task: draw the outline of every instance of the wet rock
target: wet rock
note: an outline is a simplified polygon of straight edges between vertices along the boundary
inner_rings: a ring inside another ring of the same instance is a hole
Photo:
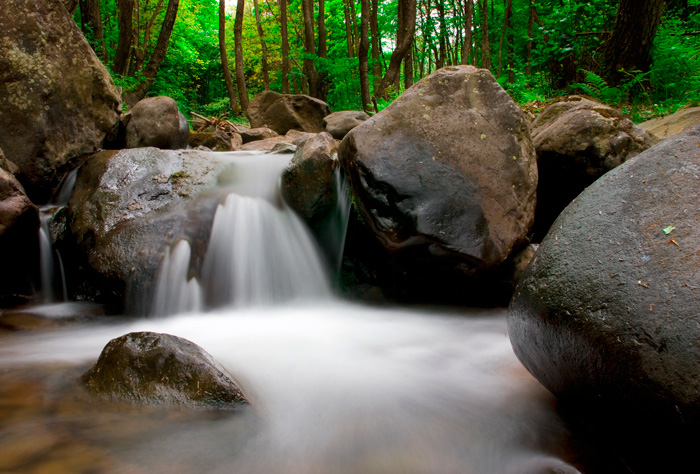
[[[42,0],[7,0],[0,3],[0,141],[0,145],[9,160],[19,167],[18,178],[31,198],[36,202],[44,202],[70,166],[71,159],[99,148],[106,134],[118,120],[121,98],[107,70],[101,63],[61,2]]]
[[[97,362],[82,378],[88,389],[95,394],[127,400],[146,405],[179,405],[191,407],[234,408],[249,403],[231,376],[202,348],[185,339],[171,335],[148,332],[130,333],[110,341],[103,350]]]
[[[557,219],[519,283],[510,308],[508,320],[510,337],[515,353],[526,368],[573,412],[602,433],[643,472],[678,471],[664,463],[686,461],[700,438],[700,301],[700,213],[700,126],[696,126],[649,149],[604,175],[576,198]]]
[[[189,145],[191,148],[204,147],[213,151],[231,151],[242,145],[242,139],[240,134],[233,132],[228,132],[218,129],[213,131],[191,132],[189,135]]]
[[[185,117],[179,112],[177,104],[174,100],[168,97],[151,97],[143,99],[133,106],[130,112],[130,118],[126,126],[126,148],[154,147],[162,149],[182,149],[187,147],[189,135],[189,126]]]
[[[323,120],[326,132],[330,133],[335,139],[342,140],[348,132],[370,118],[368,114],[362,111],[341,111],[332,113],[325,117]]]
[[[681,110],[673,114],[663,117],[652,119],[639,124],[639,127],[645,130],[651,134],[661,139],[664,139],[679,133],[688,128],[700,122],[700,107],[694,107]]]
[[[337,193],[335,181],[335,174],[339,164],[337,158],[337,142],[327,133],[321,133],[304,142],[296,151],[289,166],[282,175],[282,185],[281,192],[287,203],[307,222],[311,224],[316,223],[334,210],[337,205]]]
[[[466,66],[444,68],[421,80],[384,110],[351,131],[341,143],[339,154],[361,214],[385,248],[397,258],[403,256],[402,269],[420,277],[449,270],[466,276],[501,264],[525,237],[533,221],[537,178],[535,156],[526,118],[488,71]]]
[[[153,290],[152,285],[166,250],[173,241],[183,236],[191,243],[194,255],[203,255],[208,241],[209,225],[218,202],[218,196],[199,196],[216,185],[219,173],[226,165],[217,159],[215,154],[193,150],[183,151],[160,150],[155,148],[138,148],[128,150],[99,152],[89,159],[80,171],[68,209],[69,236],[63,259],[81,267],[75,271],[88,273],[68,280],[89,282],[93,287],[86,291],[99,301],[120,306],[129,291],[137,292],[125,298],[133,306],[130,310],[140,312],[145,301]]]
[[[22,186],[13,175],[0,168],[0,260],[2,264],[0,271],[0,305],[4,302],[10,303],[22,301],[32,294],[32,270],[37,266],[39,218],[39,210],[27,197]]]
[[[271,129],[266,127],[251,128],[238,126],[241,135],[243,144],[275,137],[279,135],[278,133]]]
[[[619,111],[603,104],[577,96],[570,96],[547,107],[532,123],[532,139],[537,152],[539,179],[535,229],[537,241],[541,239],[559,214],[580,192],[605,173],[658,142],[656,138],[634,124]]]
[[[280,152],[279,149],[272,151],[279,145],[286,148],[295,147],[288,152],[294,153],[296,147],[302,144],[307,140],[315,135],[314,133],[302,132],[295,130],[291,130],[286,134],[247,143],[237,148],[236,151],[250,151],[273,152]]]
[[[290,130],[296,130],[315,133],[324,131],[323,118],[331,112],[325,102],[305,95],[282,94],[272,91],[265,91],[252,99],[246,112],[252,128],[265,127],[269,128],[282,136]]]

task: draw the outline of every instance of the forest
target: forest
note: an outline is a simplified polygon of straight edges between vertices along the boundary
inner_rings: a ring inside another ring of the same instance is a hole
[[[564,94],[579,93],[620,108],[637,122],[672,112],[686,105],[700,103],[700,0],[399,0],[211,0],[63,0],[119,87],[128,107],[145,96],[166,95],[175,99],[183,113],[192,112],[242,121],[250,98],[264,90],[307,94],[327,101],[332,110],[380,110],[415,82],[445,65],[469,64],[488,69],[518,103],[536,106]]]

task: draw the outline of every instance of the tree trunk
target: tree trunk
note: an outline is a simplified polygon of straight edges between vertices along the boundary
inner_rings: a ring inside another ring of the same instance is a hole
[[[263,79],[264,90],[270,90],[269,72],[268,59],[268,52],[266,42],[264,38],[264,32],[262,27],[261,18],[258,0],[254,0],[254,5],[256,22],[257,30],[261,45],[261,55]]]
[[[526,43],[525,73],[528,78],[531,74],[531,63],[533,42],[534,22],[535,22],[536,10],[534,0],[530,0],[529,14],[528,27],[528,39]]]
[[[318,31],[318,43],[317,54],[319,58],[323,60],[327,59],[327,36],[325,24],[325,0],[319,0],[318,5],[319,5],[317,29]],[[328,79],[328,74],[325,72],[317,72],[317,97],[325,102],[329,86]],[[322,64],[322,71],[325,71],[325,64]]]
[[[513,43],[514,45],[513,24],[513,9],[512,0],[507,0],[506,9],[506,26],[508,30],[507,42],[508,44],[508,84],[515,84],[514,55],[514,50]]]
[[[244,66],[243,54],[242,33],[245,5],[245,0],[237,0],[236,16],[234,26],[235,67],[236,73],[236,80],[240,105],[243,112],[246,112],[249,104],[249,100],[245,83]]]
[[[77,10],[79,2],[79,0],[63,0],[63,2],[64,6],[69,13],[71,17],[74,16]]]
[[[371,100],[370,96],[369,79],[368,59],[369,45],[369,32],[370,0],[361,0],[361,17],[359,51],[358,50],[360,83],[362,106],[363,111],[369,111]]]
[[[131,50],[133,31],[133,16],[134,0],[118,0],[118,23],[119,33],[118,44],[113,63],[113,72],[119,75],[125,75],[127,68]]]
[[[233,113],[237,115],[239,110],[232,78],[228,63],[225,34],[225,0],[220,0],[219,5],[219,45],[222,67],[226,86],[230,102],[230,107]]]
[[[637,71],[648,71],[651,65],[651,47],[665,8],[665,0],[620,0],[612,34],[603,47],[603,74],[609,85],[618,85],[625,76],[620,70],[628,72]]]
[[[482,18],[481,27],[481,36],[482,34],[481,43],[481,50],[482,60],[481,67],[487,69],[491,69],[490,48],[488,33],[488,0],[483,0],[481,4],[481,14]]]
[[[149,61],[144,71],[143,80],[138,84],[134,90],[126,93],[124,97],[125,101],[130,108],[146,96],[158,72],[167,52],[168,44],[177,15],[179,4],[179,0],[169,0],[168,5],[161,29],[154,52]]]
[[[504,15],[504,20],[503,27],[501,33],[499,42],[498,55],[498,61],[496,78],[500,78],[502,71],[502,60],[503,46],[505,38],[507,27],[508,19],[506,11]],[[505,6],[507,0],[503,0],[504,6]]]
[[[444,0],[438,0],[437,3],[438,15],[440,32],[439,33],[439,56],[437,60],[437,68],[441,68],[445,66],[446,62],[447,54],[447,48],[446,41],[447,31],[445,16]]]
[[[354,0],[348,0],[349,5],[350,9],[351,23],[353,31],[354,44],[355,52],[355,56],[358,56],[359,52],[359,34],[358,27],[359,23],[357,17]]]
[[[149,20],[146,25],[143,36],[143,39],[140,46],[135,46],[133,53],[134,53],[135,63],[132,67],[134,72],[136,72],[142,69],[151,35],[152,28],[162,7],[163,0],[159,0]],[[134,38],[136,45],[138,42],[138,33]]]
[[[464,42],[462,48],[461,64],[465,65],[470,64],[474,64],[473,57],[471,62],[469,61],[469,57],[472,47],[472,43],[473,39],[472,34],[472,24],[474,9],[473,0],[465,0],[464,13],[465,22],[464,35]]]
[[[410,88],[413,84],[413,50],[412,45],[404,59],[404,89]]]
[[[289,76],[290,72],[289,49],[287,14],[287,0],[279,0],[280,16],[281,39],[282,43],[281,47],[282,51],[282,93],[289,94],[290,92]]]
[[[92,39],[91,44],[98,57],[106,64],[107,60],[106,46],[104,38],[101,13],[100,12],[100,6],[98,0],[80,0],[81,22],[82,29],[84,34]]]
[[[317,97],[318,93],[317,88],[317,76],[315,62],[312,57],[315,53],[314,22],[313,0],[302,0],[302,8],[304,28],[304,45],[305,51],[308,57],[304,58],[304,71],[308,80],[309,94],[313,97]]]
[[[380,58],[380,42],[378,24],[378,8],[379,0],[371,0],[370,28],[371,34],[371,45],[372,67],[374,79],[374,87],[376,88],[381,80],[382,72],[382,68]]]
[[[401,26],[397,32],[397,37],[396,46],[392,55],[389,66],[386,73],[379,86],[375,91],[374,98],[386,98],[386,92],[389,85],[395,83],[397,78],[400,74],[401,63],[410,50],[416,25],[416,0],[398,0],[400,6],[404,6],[400,10],[401,16],[399,23]]]
[[[343,4],[344,6],[344,13],[346,33],[346,39],[348,54],[348,58],[352,58],[355,57],[355,47],[353,35],[352,30],[352,19],[350,13],[350,2],[354,0],[344,0]]]

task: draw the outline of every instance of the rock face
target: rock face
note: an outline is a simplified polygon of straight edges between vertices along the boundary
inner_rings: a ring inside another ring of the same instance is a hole
[[[239,129],[243,144],[275,137],[278,136],[278,133],[266,127],[251,128],[243,127],[239,127]]]
[[[0,3],[0,145],[7,157],[20,168],[17,176],[31,198],[38,202],[48,199],[53,188],[68,169],[70,158],[99,149],[106,133],[118,122],[121,98],[107,71],[100,62],[61,2],[42,0],[6,0]]]
[[[305,95],[282,94],[272,91],[265,91],[253,98],[246,113],[252,128],[266,127],[271,129],[280,135],[284,135],[290,130],[297,130],[316,133],[324,131],[323,118],[331,112],[325,102]]]
[[[219,129],[212,131],[191,132],[189,135],[189,146],[192,148],[205,147],[213,151],[231,151],[241,145],[242,141],[240,134],[233,132],[229,132]]]
[[[620,112],[603,104],[577,96],[570,96],[547,107],[532,123],[532,139],[538,155],[539,180],[536,219],[537,240],[542,238],[552,223],[568,203],[600,176],[655,144],[659,141],[634,124]]]
[[[444,68],[421,80],[384,110],[351,131],[341,143],[339,154],[361,214],[387,250],[397,254],[404,254],[411,265],[452,268],[466,275],[503,263],[517,244],[524,239],[533,221],[537,178],[536,162],[528,125],[522,113],[488,71],[468,66]]]
[[[335,174],[339,164],[337,158],[337,142],[327,133],[321,133],[305,141],[296,151],[289,166],[282,175],[282,185],[281,192],[287,203],[308,223],[314,224],[334,210],[338,200],[335,178]]]
[[[153,147],[164,149],[180,149],[188,147],[189,129],[186,118],[179,112],[177,104],[172,98],[162,96],[146,98],[135,104],[130,113],[130,118],[126,127],[126,148]]]
[[[145,405],[181,405],[191,407],[233,408],[249,403],[233,378],[202,348],[185,339],[171,335],[148,332],[130,333],[110,341],[103,350],[97,362],[83,377],[83,381],[89,390],[95,394],[123,399]]]
[[[509,333],[515,353],[528,370],[557,397],[618,444],[628,441],[634,457],[646,458],[663,452],[661,463],[676,462],[676,453],[685,459],[692,452],[682,438],[696,443],[700,432],[700,256],[700,139],[700,125],[670,138],[606,174],[587,189],[561,214],[539,249],[516,289],[509,312]],[[642,472],[662,472],[646,466]]]
[[[39,210],[27,197],[21,185],[10,173],[0,168],[0,259],[3,263],[0,272],[0,302],[6,301],[11,304],[15,298],[24,299],[32,294],[31,281],[31,274],[37,263],[38,248]],[[0,158],[3,156],[0,150]]]
[[[332,113],[324,118],[323,121],[326,132],[330,133],[335,139],[342,140],[348,132],[370,118],[368,114],[362,111],[341,111]]]
[[[315,136],[315,133],[302,132],[295,130],[291,130],[284,135],[277,136],[249,142],[237,148],[237,151],[250,151],[273,152],[273,150],[284,148],[289,149],[293,153],[297,147],[301,145],[307,140]]]
[[[661,139],[664,139],[679,133],[688,128],[696,124],[700,123],[700,107],[695,107],[684,109],[668,116],[652,119],[638,125],[651,134]]]
[[[94,273],[94,277],[80,277],[72,280],[87,280],[96,286],[89,290],[100,299],[118,306],[123,302],[127,291],[135,291],[127,299],[136,306],[129,310],[141,312],[146,301],[141,301],[152,293],[151,283],[155,281],[162,258],[174,239],[185,236],[191,244],[193,254],[200,255],[205,251],[210,227],[207,221],[212,219],[219,196],[196,198],[202,192],[215,186],[218,175],[224,166],[213,154],[194,150],[177,152],[150,148],[139,148],[127,150],[99,152],[88,160],[80,172],[69,204],[68,219],[70,234],[68,248],[62,252],[65,260],[84,265],[85,272]],[[76,255],[72,259],[65,255]]]

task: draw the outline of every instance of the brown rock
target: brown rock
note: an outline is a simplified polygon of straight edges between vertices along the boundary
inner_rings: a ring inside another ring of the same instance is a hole
[[[634,124],[620,112],[606,105],[577,96],[570,96],[547,107],[532,124],[532,137],[538,156],[539,183],[538,188],[538,204],[535,221],[537,240],[541,239],[561,211],[586,187],[605,173],[655,144],[658,140]]]
[[[408,256],[406,265],[423,264],[428,268],[444,267],[458,269],[463,275],[498,265],[508,257],[515,245],[524,239],[533,221],[537,175],[534,151],[527,122],[521,111],[488,71],[468,66],[456,66],[441,69],[418,82],[384,110],[351,131],[340,144],[340,160],[350,181],[359,210],[385,248],[397,255],[403,253]]]
[[[239,127],[239,131],[241,135],[242,139],[242,143],[245,144],[255,141],[262,140],[275,137],[279,135],[278,133],[271,129],[266,127],[251,128],[243,127]]]
[[[265,91],[253,98],[246,113],[252,128],[267,127],[282,135],[286,134],[290,130],[297,130],[316,133],[324,131],[323,118],[331,112],[325,102],[305,95],[282,94],[272,91]]]
[[[171,335],[148,332],[130,333],[110,341],[103,350],[97,362],[83,377],[83,381],[91,392],[99,395],[123,399],[146,405],[182,405],[192,407],[233,408],[249,403],[234,380],[206,351],[188,340]]]
[[[130,111],[130,118],[126,126],[126,148],[154,147],[162,149],[179,149],[186,148],[188,144],[189,128],[186,118],[179,112],[177,104],[172,98],[162,96],[146,98],[138,102]]]
[[[269,138],[250,142],[241,146],[236,149],[238,151],[250,151],[271,152],[276,147],[281,144],[284,144],[288,147],[296,147],[315,135],[314,133],[302,132],[295,130],[290,130],[286,135],[276,136]]]
[[[700,107],[694,107],[677,111],[676,113],[663,117],[652,119],[638,125],[642,128],[660,139],[664,139],[679,133],[695,124],[700,123]]]
[[[212,131],[190,132],[189,137],[189,146],[192,148],[205,147],[213,151],[232,151],[241,145],[242,139],[240,134],[233,132],[230,133],[219,129]]]
[[[348,132],[370,118],[368,114],[362,111],[342,111],[332,113],[323,119],[325,130],[332,135],[334,139],[342,140]]]
[[[3,0],[0,4],[0,145],[9,159],[19,167],[18,177],[29,195],[40,201],[47,199],[68,168],[71,158],[91,152],[100,147],[105,135],[118,120],[121,98],[107,70],[101,63],[61,2],[42,0]]]

